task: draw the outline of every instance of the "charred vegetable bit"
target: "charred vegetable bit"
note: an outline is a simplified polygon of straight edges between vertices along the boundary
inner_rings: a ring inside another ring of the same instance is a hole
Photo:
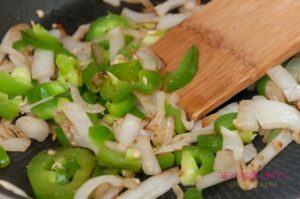
[[[2,146],[0,144],[0,169],[3,168],[7,167],[10,163],[11,162],[10,158]]]
[[[164,87],[165,91],[169,93],[177,90],[185,86],[192,81],[196,74],[198,70],[199,58],[199,52],[197,47],[196,46],[192,46],[186,53],[181,61],[179,66],[174,72],[166,73],[164,77],[163,78]]]
[[[93,155],[89,150],[80,148],[61,148],[54,150],[44,151],[40,153],[31,160],[28,166],[27,170],[27,174],[36,199],[72,199],[76,191],[93,173],[96,163],[95,159]]]

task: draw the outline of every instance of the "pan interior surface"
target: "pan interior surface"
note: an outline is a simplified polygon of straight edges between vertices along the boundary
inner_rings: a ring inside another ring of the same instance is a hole
[[[74,32],[79,25],[91,22],[99,16],[105,15],[109,11],[115,13],[120,13],[122,9],[109,6],[100,0],[63,0],[59,1],[55,0],[0,0],[1,11],[0,18],[0,37],[2,38],[8,29],[12,26],[18,23],[29,23],[32,21],[40,23],[47,28],[51,27],[52,23],[62,24],[69,34]],[[259,175],[259,183],[258,188],[248,192],[242,191],[238,186],[235,179],[230,181],[204,190],[204,198],[222,198],[226,199],[237,198],[288,198],[292,199],[300,197],[300,176],[299,172],[300,164],[300,148],[296,143],[292,143],[277,157],[269,164],[265,168]],[[32,197],[32,191],[27,178],[26,171],[26,167],[31,158],[41,151],[47,149],[60,146],[57,142],[54,142],[50,137],[43,143],[33,142],[29,149],[24,153],[9,153],[12,160],[11,165],[7,168],[0,170],[0,179],[6,180],[14,184],[22,189]],[[249,91],[243,91],[232,99],[231,98],[230,102],[249,98],[255,94]],[[0,187],[0,198],[22,198]],[[40,19],[35,15],[38,9],[45,11],[45,17]],[[160,198],[170,199],[177,198],[171,191]],[[262,149],[263,145],[260,138],[256,138],[255,144],[259,150]],[[136,5],[131,5],[130,7],[137,10],[142,8]]]

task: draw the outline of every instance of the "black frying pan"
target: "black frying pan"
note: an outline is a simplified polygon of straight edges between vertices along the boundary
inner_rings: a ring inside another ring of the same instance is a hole
[[[54,22],[63,24],[67,31],[71,34],[81,24],[89,22],[93,20],[99,16],[104,15],[109,11],[119,13],[122,9],[111,7],[101,2],[101,0],[0,0],[0,39],[12,25],[23,22],[29,23],[32,20],[40,23],[50,29],[52,23]],[[234,180],[209,188],[204,191],[205,198],[242,198],[246,199],[251,198],[272,198],[289,199],[300,198],[300,146],[292,143],[259,174],[260,182],[258,189],[247,192],[240,190]],[[26,174],[26,166],[33,156],[40,151],[60,145],[56,142],[51,141],[49,137],[46,142],[40,143],[34,142],[26,153],[9,153],[12,159],[12,163],[8,168],[0,170],[0,178],[11,182],[19,187],[32,196],[32,192]],[[11,198],[21,198],[8,191],[0,187],[0,199]],[[251,97],[254,93],[247,91],[243,91],[230,101],[235,101]],[[35,12],[38,8],[45,11],[46,16],[42,19],[37,18]],[[259,150],[263,147],[260,139],[256,139],[255,143]],[[160,198],[175,198],[175,196],[170,192]],[[135,9],[140,9],[140,6],[131,6]]]

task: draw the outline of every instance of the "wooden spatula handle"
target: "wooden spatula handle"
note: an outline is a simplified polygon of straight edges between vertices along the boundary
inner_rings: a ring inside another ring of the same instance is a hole
[[[257,80],[265,74],[266,70],[276,65],[281,63],[300,50],[300,0],[213,0],[198,13],[189,18],[171,31],[155,45],[151,48],[168,64],[166,68],[162,70],[162,73],[174,70],[177,66],[183,54],[192,44],[196,44],[200,50],[200,62],[198,74],[191,83],[186,87],[178,91],[182,99],[181,104],[187,111],[192,118],[202,116],[213,110],[238,92]]]

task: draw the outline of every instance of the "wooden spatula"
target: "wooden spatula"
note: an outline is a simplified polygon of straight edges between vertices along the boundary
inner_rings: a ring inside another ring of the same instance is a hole
[[[256,81],[265,74],[267,69],[281,63],[299,51],[300,51],[300,0],[213,0],[200,11],[186,20],[175,28],[151,48],[168,65],[161,73],[174,70],[178,65],[181,58],[188,48],[195,44],[199,47],[200,53],[199,62],[199,69],[197,75],[189,85],[178,91],[181,98],[181,105],[188,113],[191,118],[195,118],[203,116],[217,107],[234,95]]]

